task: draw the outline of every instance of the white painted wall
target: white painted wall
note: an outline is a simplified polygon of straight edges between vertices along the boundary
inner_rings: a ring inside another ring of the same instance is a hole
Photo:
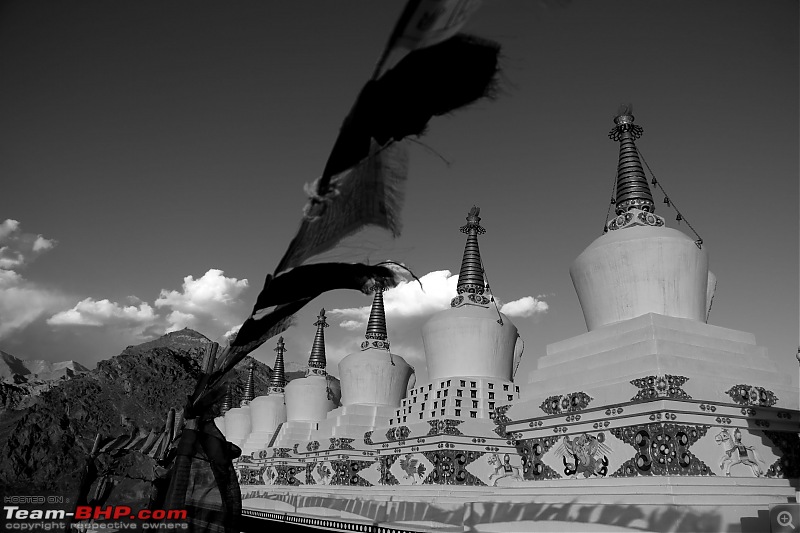
[[[339,372],[342,394],[342,405],[346,406],[356,404],[374,405],[398,407],[406,393],[408,382],[413,370],[402,357],[392,353],[391,360],[388,351],[376,349],[369,349],[364,351],[353,353],[345,357],[339,364]]]
[[[256,397],[249,405],[250,411],[252,432],[274,432],[277,425],[287,420],[287,412],[285,402],[284,394],[274,394]]]
[[[517,335],[517,329],[507,316],[502,315],[503,326],[498,323],[498,311],[492,306],[488,308],[470,305],[465,305],[458,308],[453,308],[437,313],[426,322],[422,329],[422,334],[430,382],[443,378],[464,376],[489,377],[511,381],[514,351]]]
[[[676,229],[636,226],[609,232],[598,238],[583,251],[570,268],[570,274],[582,307],[588,330],[636,317],[648,313],[653,313],[705,322],[707,314],[708,257],[705,246],[700,250],[691,238]]]
[[[312,375],[307,377],[293,380],[286,385],[285,394],[287,421],[307,421],[316,422],[326,419],[327,412],[337,407],[332,401],[328,399],[326,378],[322,376]]]
[[[228,441],[241,447],[244,441],[249,436],[251,429],[250,406],[244,406],[246,407],[232,408],[225,413],[225,436]]]

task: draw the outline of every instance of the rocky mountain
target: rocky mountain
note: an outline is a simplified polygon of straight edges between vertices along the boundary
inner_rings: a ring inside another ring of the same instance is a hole
[[[0,412],[0,485],[8,492],[16,491],[21,494],[75,494],[86,459],[98,432],[104,442],[130,434],[133,427],[138,432],[162,431],[170,408],[182,409],[201,372],[202,356],[209,339],[192,330],[185,329],[137,346],[129,346],[119,355],[100,362],[95,369],[77,374],[72,379],[55,381],[31,406],[21,410]],[[230,380],[234,404],[238,404],[243,392],[250,357],[238,365]],[[271,368],[257,361],[255,373],[255,395],[265,395]],[[0,398],[23,394],[18,385],[5,384],[9,387],[0,392]],[[16,362],[10,359],[9,368],[20,369]]]
[[[53,387],[57,381],[70,379],[89,370],[76,361],[67,361],[54,363],[42,360],[23,360],[0,350],[0,410],[23,409],[31,406],[39,395]]]

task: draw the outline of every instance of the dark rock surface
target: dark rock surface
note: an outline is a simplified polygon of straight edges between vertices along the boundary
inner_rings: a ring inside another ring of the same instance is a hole
[[[195,331],[185,329],[141,345],[128,347],[119,355],[99,363],[96,369],[75,376],[68,380],[57,380],[28,408],[0,413],[0,485],[6,493],[76,495],[82,472],[96,435],[100,433],[103,443],[131,432],[133,427],[142,432],[162,431],[170,408],[181,411],[199,376],[202,358],[208,339]],[[142,469],[152,471],[152,465],[146,465],[132,456],[124,458],[137,464],[125,465],[112,462],[100,455],[98,464],[113,464],[113,476],[116,483],[123,486],[149,476],[141,473]],[[250,357],[239,364],[230,380],[235,406],[242,396]],[[255,394],[265,395],[271,369],[258,361],[255,373]],[[0,390],[0,400],[4,403],[24,401],[25,391],[18,386],[6,383]]]

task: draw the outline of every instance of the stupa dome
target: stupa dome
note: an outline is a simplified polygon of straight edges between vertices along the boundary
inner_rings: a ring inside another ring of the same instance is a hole
[[[336,407],[328,391],[324,334],[324,328],[328,326],[323,308],[314,324],[317,328],[307,368],[305,377],[291,381],[286,385],[285,390],[286,411],[287,421],[317,421],[324,420],[328,412]]]
[[[367,327],[366,339],[361,345],[361,351],[347,355],[339,364],[340,379],[342,391],[342,406],[357,404],[398,407],[406,393],[408,382],[413,370],[402,357],[391,353],[387,333],[383,300],[383,287],[375,287],[375,294]]]
[[[515,344],[518,336],[517,329],[508,317],[499,312],[491,298],[485,295],[486,289],[483,267],[478,246],[477,236],[486,232],[480,225],[479,208],[473,207],[467,219],[467,224],[459,229],[468,235],[457,287],[458,295],[451,301],[451,308],[437,313],[426,322],[422,329],[422,335],[426,356],[429,377],[432,381],[442,378],[464,376],[487,377],[511,381]]]
[[[716,280],[708,270],[708,256],[700,241],[694,240],[676,229],[667,228],[662,217],[654,214],[654,203],[634,141],[642,135],[642,127],[633,124],[633,114],[625,112],[615,119],[615,127],[609,135],[620,142],[620,152],[617,180],[616,216],[607,223],[606,232],[587,247],[572,264],[570,272],[589,330],[649,313],[654,313],[706,322],[713,290],[709,290],[709,279]]]

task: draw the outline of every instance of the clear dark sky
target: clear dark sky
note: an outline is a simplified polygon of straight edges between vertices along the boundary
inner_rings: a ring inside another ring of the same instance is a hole
[[[242,321],[297,228],[305,198],[302,187],[320,174],[341,122],[371,70],[402,7],[402,2],[338,1],[255,2],[62,0],[3,2],[0,17],[0,349],[26,359],[77,360],[88,366],[172,328],[193,327],[215,340]],[[798,5],[797,1],[519,1],[486,1],[465,29],[503,44],[502,89],[497,99],[433,121],[423,141],[451,164],[422,146],[413,146],[402,237],[370,258],[403,260],[419,274],[458,269],[465,237],[457,231],[472,204],[479,204],[487,233],[480,241],[492,289],[503,302],[515,301],[515,321],[526,342],[522,380],[550,343],[585,332],[585,323],[567,271],[571,262],[602,231],[619,149],[607,136],[618,104],[630,101],[645,134],[637,145],[673,200],[705,240],[718,286],[710,323],[753,333],[780,370],[797,376],[798,314]],[[332,308],[328,348],[331,363],[355,350],[362,332],[356,308],[370,303],[366,296],[341,292],[315,300],[286,335],[290,361],[306,360],[319,307]],[[398,352],[420,366],[419,325],[450,298],[445,274],[430,274],[424,295],[409,288],[388,299],[390,338]],[[673,226],[689,233],[656,193],[657,209]],[[256,353],[269,364],[275,355],[270,344]],[[386,245],[387,239],[375,238],[361,247]]]

